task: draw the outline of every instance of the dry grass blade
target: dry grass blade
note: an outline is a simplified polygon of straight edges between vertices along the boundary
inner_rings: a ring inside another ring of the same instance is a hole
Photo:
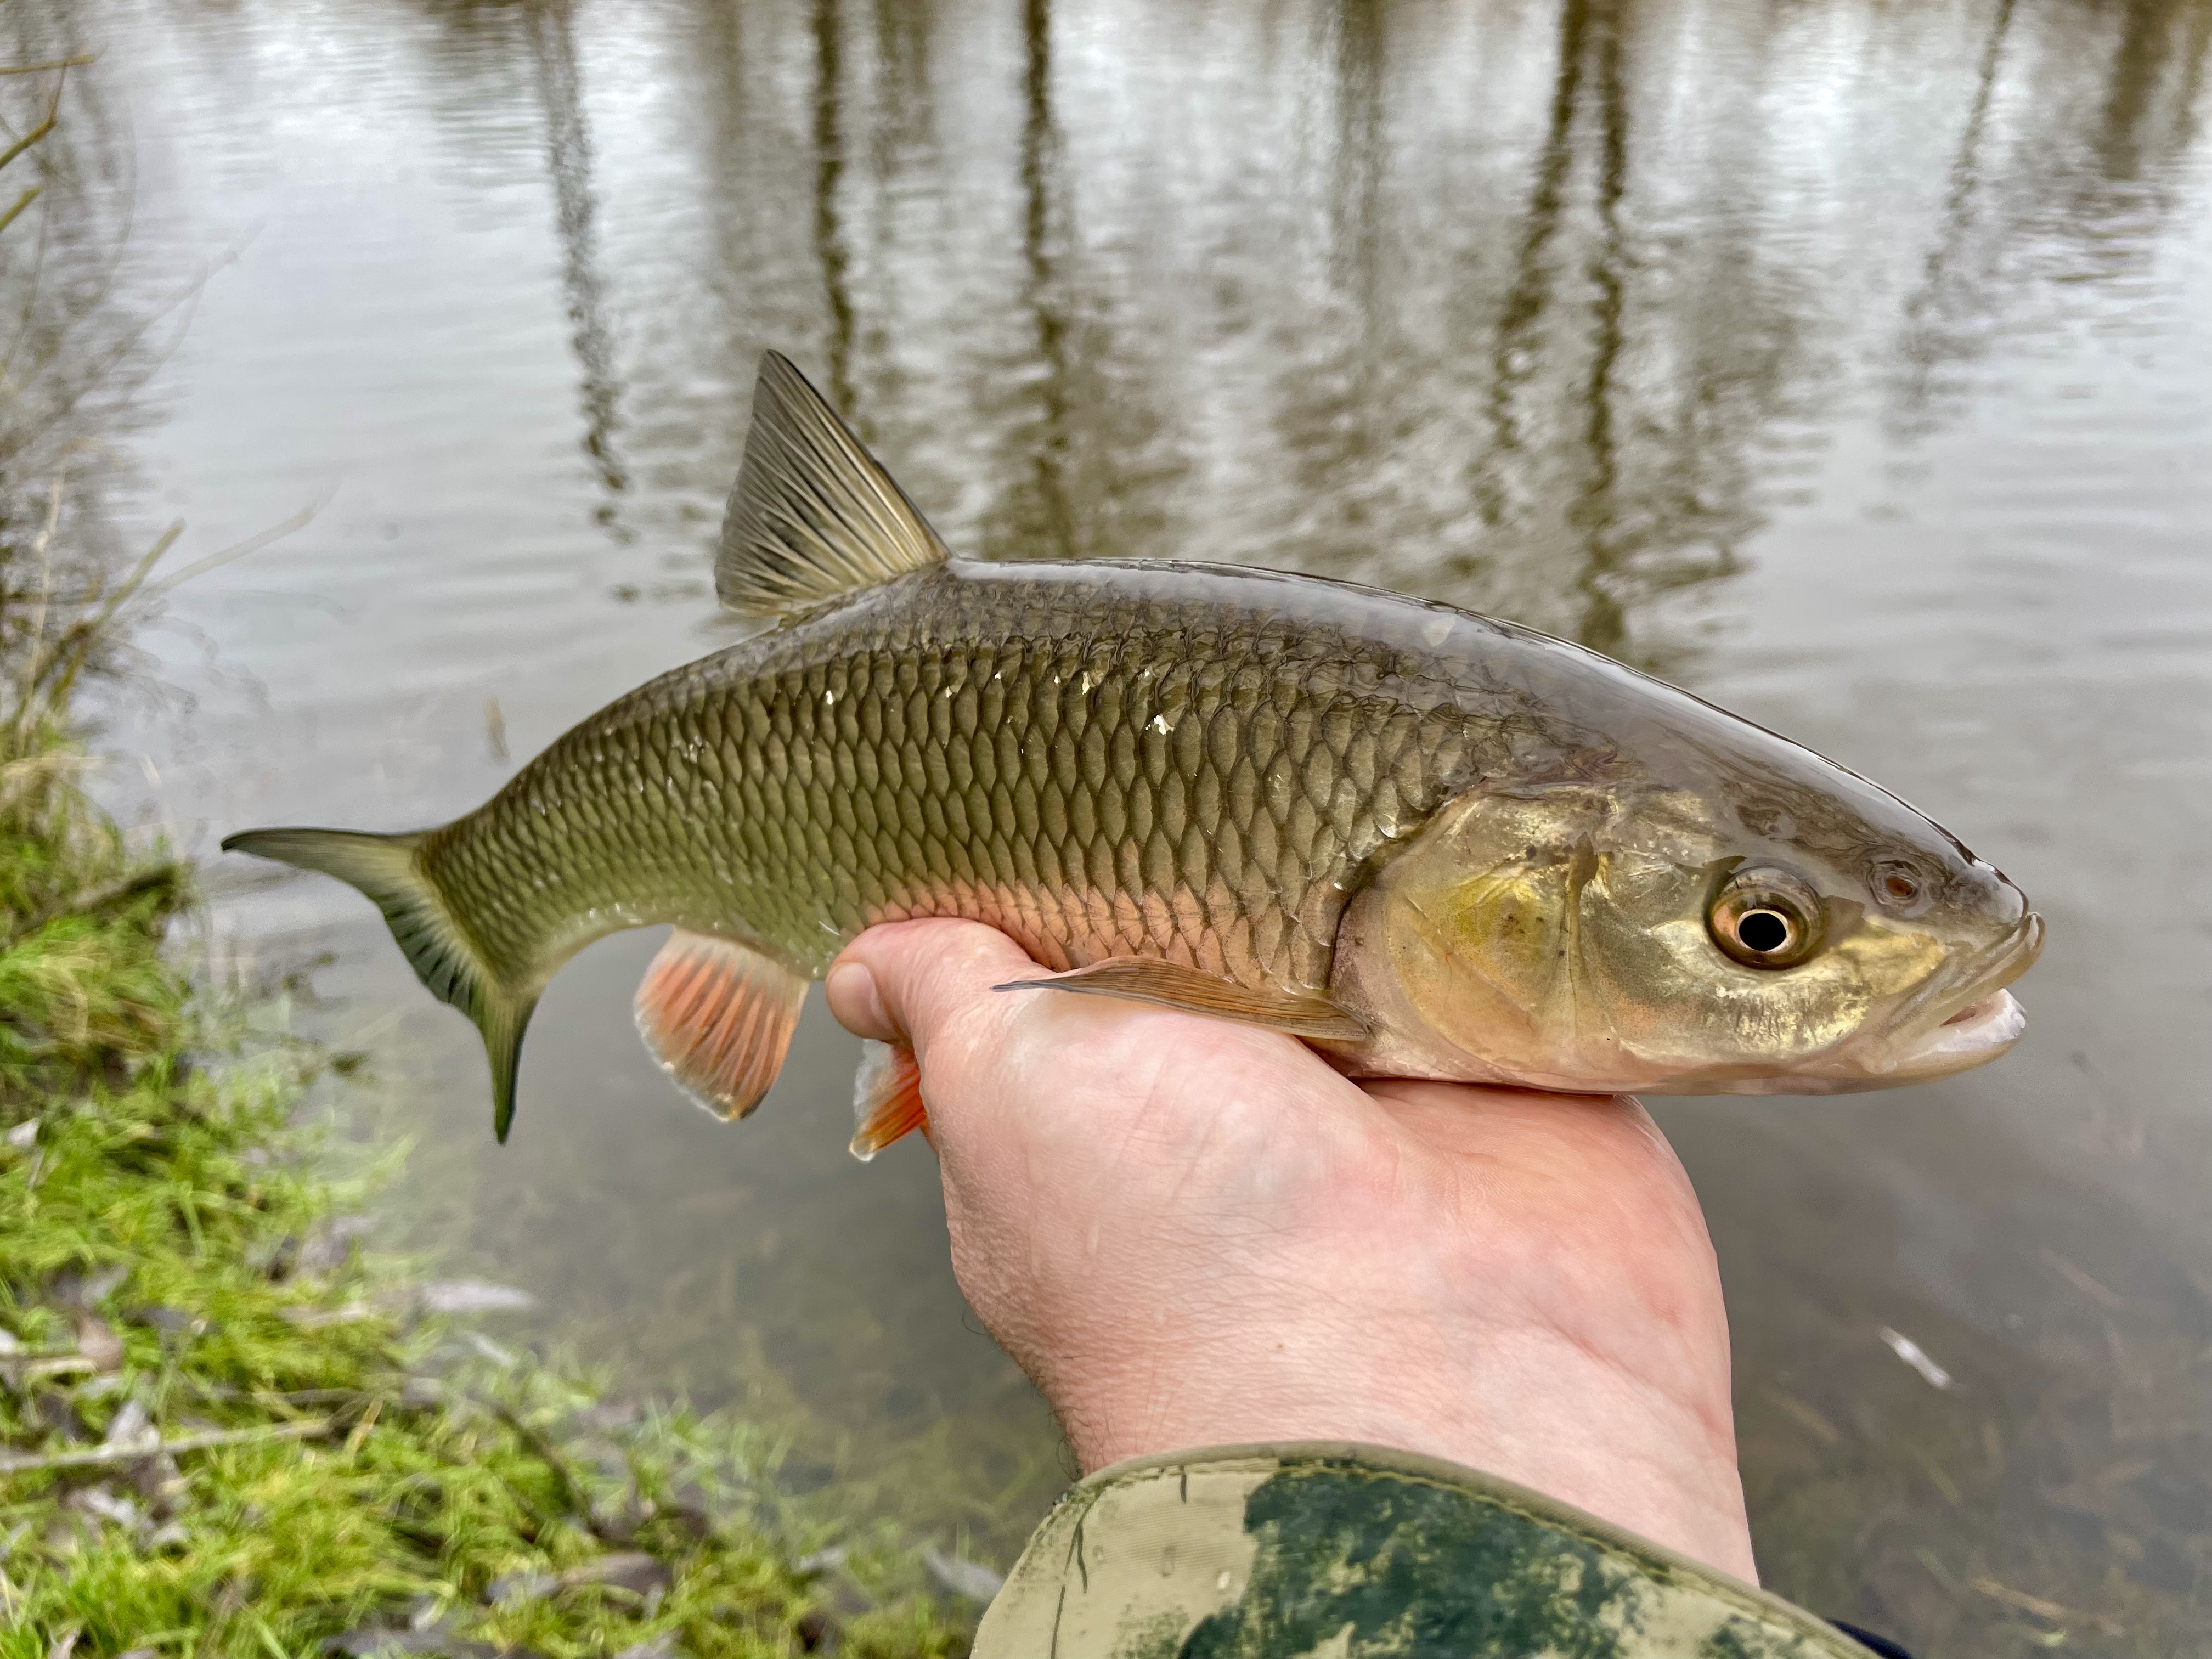
[[[24,64],[0,65],[0,77],[33,74],[88,65],[96,61],[96,53],[84,52],[52,59]]]
[[[321,1437],[334,1430],[336,1419],[322,1419],[246,1429],[212,1431],[155,1442],[87,1449],[52,1454],[0,1455],[0,1475],[120,1465],[222,1447]]]
[[[204,556],[165,579],[153,589],[164,594],[209,571],[260,550],[307,526],[330,502],[333,491],[279,523],[218,551]],[[181,521],[173,526],[165,538],[148,557],[137,580],[140,582],[183,527]]]
[[[3,213],[0,213],[0,231],[4,231],[41,193],[41,186],[27,187],[14,203]]]
[[[163,864],[131,871],[55,899],[21,920],[0,938],[0,951],[13,948],[16,944],[52,921],[67,915],[93,915],[117,903],[179,884],[182,872],[174,866]]]
[[[9,819],[26,801],[71,775],[83,771],[90,764],[86,756],[73,750],[50,748],[0,763],[0,820]]]
[[[60,473],[54,480],[49,520],[33,544],[40,566],[40,585],[29,631],[28,654],[17,682],[15,720],[20,731],[26,724],[52,719],[68,701],[86,669],[114,639],[124,607],[140,592],[152,570],[183,532],[181,520],[168,526],[119,583],[109,590],[98,582],[80,606],[81,611],[49,641],[46,631],[57,605],[52,587],[53,539],[67,475]]]
[[[54,130],[58,123],[63,85],[58,79],[45,118],[4,151],[0,151],[0,169],[3,169],[46,139]]]

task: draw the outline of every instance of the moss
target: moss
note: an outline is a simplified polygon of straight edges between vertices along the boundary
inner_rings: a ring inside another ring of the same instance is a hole
[[[742,1420],[610,1404],[574,1367],[514,1351],[456,1322],[417,1315],[422,1288],[401,1263],[363,1255],[340,1218],[367,1199],[372,1178],[336,1175],[332,1152],[298,1121],[323,1057],[267,1032],[267,1003],[197,993],[163,950],[165,928],[193,902],[184,872],[137,858],[76,787],[76,754],[51,722],[14,726],[0,763],[0,1322],[12,1339],[0,1361],[0,1538],[1,1656],[41,1659],[74,1638],[77,1654],[289,1655],[396,1642],[416,1650],[776,1655],[836,1644],[845,1655],[940,1655],[964,1650],[966,1631],[935,1603],[897,1535],[809,1514],[775,1486],[776,1445]],[[135,1457],[71,1467],[109,1439]]]
[[[159,354],[141,348],[148,321],[113,302],[125,235],[96,189],[115,131],[83,70],[97,58],[61,21],[17,31],[0,94],[0,126],[23,136],[0,153],[0,270],[22,300],[10,373],[0,383],[0,1659],[123,1654],[283,1656],[402,1644],[413,1651],[753,1655],[837,1644],[844,1654],[935,1656],[964,1650],[966,1632],[924,1594],[917,1561],[896,1534],[805,1512],[776,1489],[777,1446],[742,1421],[613,1407],[580,1375],[421,1311],[423,1288],[401,1261],[363,1256],[343,1219],[367,1200],[374,1175],[340,1176],[334,1149],[301,1125],[324,1057],[284,1035],[281,994],[220,998],[191,982],[166,937],[195,904],[188,872],[165,857],[137,853],[78,787],[88,762],[72,732],[76,688],[124,663],[131,632],[176,580],[155,574],[183,527],[174,524],[126,567],[100,510],[115,474],[103,436]]]

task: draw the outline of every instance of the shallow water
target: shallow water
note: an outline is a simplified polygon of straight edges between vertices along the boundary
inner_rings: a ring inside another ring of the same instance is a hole
[[[131,535],[181,514],[205,552],[320,504],[307,528],[181,591],[151,645],[173,696],[119,710],[115,798],[207,854],[227,829],[276,821],[410,828],[471,807],[534,749],[617,692],[720,642],[707,566],[761,348],[787,349],[841,401],[957,550],[996,554],[1234,558],[1382,582],[1516,617],[1647,665],[1890,784],[2008,869],[2051,923],[2021,1050],[1985,1072],[1892,1096],[1664,1106],[1711,1214],[1734,1308],[1745,1468],[1769,1582],[1936,1654],[2197,1653],[2212,1613],[2212,4],[1541,0],[1481,5],[692,3],[460,6],[114,1],[76,15],[136,160],[130,283],[149,303],[202,277],[190,324],[143,398]],[[726,1129],[681,1103],[634,1042],[627,1001],[653,939],[609,940],[563,973],[532,1027],[514,1144],[493,1146],[474,1035],[421,993],[372,917],[337,886],[213,860],[224,948],[259,963],[329,951],[311,1024],[374,1059],[361,1121],[417,1139],[392,1231],[546,1298],[530,1334],[568,1341],[629,1385],[748,1402],[791,1428],[795,1482],[839,1481],[1003,1557],[1066,1474],[1048,1419],[957,1297],[927,1149],[909,1144],[865,1170],[844,1158],[852,1045],[816,1009],[761,1114]],[[1893,1353],[1881,1330],[1906,1334],[1951,1380],[1940,1389]]]

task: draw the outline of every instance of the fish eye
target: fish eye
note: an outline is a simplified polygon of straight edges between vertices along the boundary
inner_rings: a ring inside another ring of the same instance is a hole
[[[1760,908],[1743,912],[1735,920],[1735,937],[1750,951],[1769,955],[1786,949],[1795,933],[1789,917],[1772,908]]]
[[[1808,958],[1820,946],[1825,909],[1819,895],[1801,879],[1783,870],[1761,867],[1739,870],[1723,884],[1708,912],[1709,928],[1717,945],[1733,959],[1749,966],[1772,969],[1796,966]]]

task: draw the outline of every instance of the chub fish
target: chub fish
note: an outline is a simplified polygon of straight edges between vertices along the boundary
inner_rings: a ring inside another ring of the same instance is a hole
[[[489,1054],[497,1133],[507,1133],[524,1027],[552,974],[586,943],[624,927],[674,924],[636,997],[645,1041],[684,1089],[725,1116],[749,1112],[775,1079],[808,983],[867,926],[919,916],[970,917],[1006,931],[1048,970],[1021,985],[1129,998],[1267,1027],[1304,1039],[1349,1074],[1457,1079],[1598,1093],[1826,1093],[1907,1085],[1983,1063],[2014,1042],[2025,1020],[2007,987],[2036,957],[2043,925],[2006,877],[1903,801],[1797,744],[1587,649],[1450,606],[1307,576],[1185,562],[981,563],[955,558],[883,467],[787,361],[768,355],[715,572],[724,605],[769,623],[744,641],[643,685],[574,727],[477,810],[440,828],[394,836],[300,828],[249,830],[223,845],[347,880],[376,902],[426,987],[476,1021]],[[866,1156],[923,1121],[912,1056],[872,1051],[861,1070],[854,1151]]]

